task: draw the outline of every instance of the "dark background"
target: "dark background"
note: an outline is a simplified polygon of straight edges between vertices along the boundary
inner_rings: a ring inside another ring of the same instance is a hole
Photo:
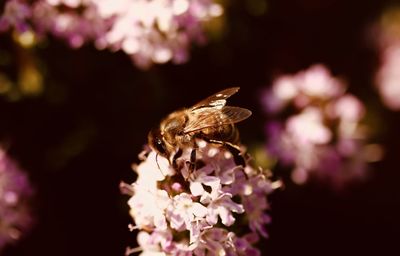
[[[230,100],[230,104],[246,107],[255,112],[252,117],[239,125],[243,143],[250,145],[265,142],[263,128],[267,119],[261,111],[259,100],[260,90],[269,85],[276,74],[299,71],[315,63],[324,63],[337,75],[344,77],[349,83],[349,91],[360,97],[375,116],[376,141],[383,144],[386,150],[385,161],[373,164],[370,178],[363,183],[350,185],[339,193],[321,184],[313,183],[300,187],[288,182],[285,190],[278,191],[270,198],[273,222],[269,227],[270,239],[262,243],[263,255],[382,255],[391,251],[391,256],[399,253],[398,244],[400,225],[400,171],[397,164],[400,150],[399,135],[400,119],[398,114],[384,108],[373,88],[373,75],[379,64],[378,54],[368,38],[368,28],[380,15],[383,8],[389,5],[390,1],[300,0],[268,0],[265,15],[253,15],[248,1],[230,1],[226,11],[226,27],[221,37],[204,47],[194,47],[188,64],[156,66],[147,71],[136,69],[125,54],[96,50],[89,45],[77,50],[72,50],[59,40],[50,38],[47,47],[35,50],[37,55],[46,68],[46,85],[43,93],[36,97],[28,97],[13,103],[0,97],[0,139],[7,144],[9,154],[28,172],[37,191],[34,206],[37,223],[28,236],[17,244],[6,249],[4,256],[29,255],[123,255],[126,246],[135,244],[135,237],[126,227],[131,221],[126,203],[127,197],[121,195],[118,187],[119,181],[133,182],[135,177],[129,166],[138,161],[137,156],[146,142],[148,130],[164,116],[175,109],[190,105],[218,90],[232,86],[241,86],[241,91]],[[2,35],[0,46],[12,50],[9,37]]]

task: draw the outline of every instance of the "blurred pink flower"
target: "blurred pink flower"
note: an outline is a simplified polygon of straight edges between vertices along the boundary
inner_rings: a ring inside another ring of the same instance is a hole
[[[197,152],[197,165],[202,166],[189,174],[186,162],[190,160],[190,149],[184,150],[183,156],[179,158],[177,164],[178,168],[174,169],[167,160],[150,149],[146,149],[142,155],[146,155],[138,166],[134,168],[138,175],[136,182],[130,185],[122,183],[123,191],[131,191],[131,197],[128,202],[135,225],[135,229],[139,229],[138,239],[139,247],[127,250],[127,254],[139,252],[143,255],[211,255],[254,255],[260,254],[254,245],[259,239],[259,235],[267,237],[266,226],[270,221],[270,217],[266,212],[269,208],[267,201],[267,195],[273,191],[274,185],[267,177],[268,172],[253,167],[248,160],[246,167],[236,165],[230,152],[222,147],[200,142],[201,145]]]
[[[267,146],[269,153],[281,160],[282,164],[292,168],[292,179],[297,183],[305,183],[310,175],[326,180],[339,187],[348,181],[363,177],[367,169],[367,162],[369,161],[366,129],[362,121],[365,114],[365,108],[359,99],[345,91],[346,86],[342,81],[332,76],[326,67],[319,64],[293,75],[283,75],[275,80],[271,89],[267,90],[262,98],[262,102],[267,113],[274,114],[276,119],[267,124],[266,133],[268,140]],[[291,112],[281,121],[277,119],[282,111]],[[265,100],[272,100],[273,104]]]
[[[31,10],[29,6],[25,1],[21,0],[9,0],[5,5],[3,13],[0,18],[0,32],[5,31],[9,29],[13,29],[21,33],[29,29],[30,25],[26,22],[31,16]]]
[[[141,68],[146,69],[154,63],[165,63],[171,61],[175,63],[185,62],[188,58],[188,52],[192,42],[201,43],[205,42],[204,25],[216,17],[222,15],[223,8],[212,0],[156,0],[152,1],[144,0],[38,0],[31,3],[25,0],[8,0],[3,16],[0,22],[0,29],[6,30],[11,26],[21,29],[31,22],[34,31],[38,33],[39,37],[48,32],[68,42],[71,47],[77,48],[89,41],[93,41],[98,49],[108,48],[114,51],[121,50],[130,56],[136,65]]]
[[[0,148],[0,223],[1,221],[0,230],[0,251],[8,244],[17,241],[24,233],[28,232],[32,225],[33,221],[29,207],[29,202],[32,196],[33,192],[27,176],[11,159],[9,159],[4,150]]]
[[[375,75],[375,83],[383,103],[390,109],[394,111],[400,111],[400,29],[400,20],[399,18],[400,10],[399,6],[392,6],[384,11],[378,22],[376,22],[370,32],[373,37],[372,41],[376,45],[380,55],[380,65]]]
[[[298,87],[299,91],[309,97],[323,100],[330,99],[336,97],[340,95],[344,92],[345,86],[342,81],[337,78],[332,77],[328,69],[324,66],[320,64],[312,65],[307,71],[302,71],[295,75],[295,80]]]
[[[390,46],[381,50],[381,61],[382,63],[376,75],[376,84],[382,100],[385,105],[392,110],[396,111],[400,110],[400,42],[393,42],[393,45]]]
[[[269,89],[264,93],[262,103],[267,113],[278,113],[289,104],[293,104],[296,108],[303,108],[314,102],[322,101],[332,99],[344,93],[346,87],[341,80],[332,77],[326,67],[320,64],[315,64],[305,71],[301,71],[294,75],[283,75],[277,78],[274,82],[271,89]]]

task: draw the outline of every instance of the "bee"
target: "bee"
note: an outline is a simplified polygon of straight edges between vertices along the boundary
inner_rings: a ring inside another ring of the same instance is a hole
[[[244,166],[244,159],[240,156],[239,141],[239,134],[235,124],[246,119],[252,114],[250,110],[243,108],[231,106],[226,106],[226,99],[238,92],[239,87],[231,87],[223,90],[214,94],[199,102],[190,108],[186,108],[173,112],[161,121],[159,127],[151,130],[148,135],[148,143],[150,147],[160,155],[166,158],[176,169],[176,161],[182,154],[182,150],[188,147],[192,149],[190,157],[189,169],[195,170],[196,154],[196,150],[198,149],[197,140],[203,140],[209,143],[215,144],[226,147],[234,156],[235,162]]]

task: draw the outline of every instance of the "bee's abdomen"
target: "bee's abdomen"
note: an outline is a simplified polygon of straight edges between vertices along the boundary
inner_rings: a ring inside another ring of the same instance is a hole
[[[199,135],[200,139],[201,138],[212,140],[216,140],[224,142],[229,142],[234,144],[238,144],[239,142],[239,133],[235,126],[232,124],[228,125],[227,125],[216,127],[214,127],[203,129]]]

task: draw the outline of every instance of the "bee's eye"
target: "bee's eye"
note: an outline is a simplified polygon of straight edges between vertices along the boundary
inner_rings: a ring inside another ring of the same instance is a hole
[[[150,131],[148,138],[149,138],[149,143],[152,147],[155,150],[160,154],[164,156],[168,155],[167,154],[167,149],[165,143],[162,138],[162,136],[159,130],[160,129],[155,129]]]
[[[166,154],[166,150],[164,142],[160,139],[156,139],[156,148],[158,152],[162,155],[165,155]]]

